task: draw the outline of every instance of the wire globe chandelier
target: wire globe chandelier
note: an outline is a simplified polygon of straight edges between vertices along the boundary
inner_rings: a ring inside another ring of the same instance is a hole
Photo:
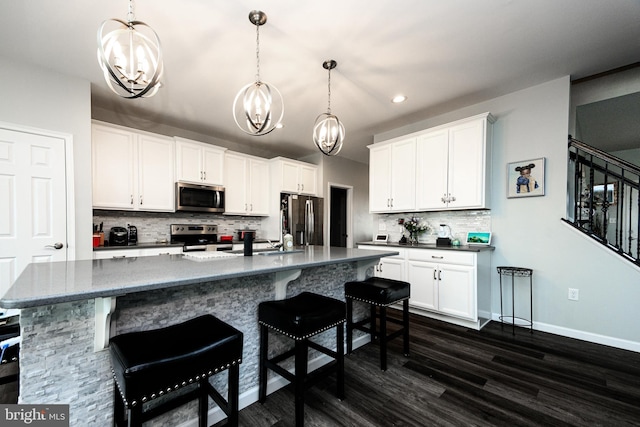
[[[276,87],[260,80],[259,34],[259,28],[268,21],[265,12],[254,10],[249,13],[249,21],[256,26],[256,81],[245,86],[236,95],[233,105],[233,116],[238,127],[244,132],[250,135],[257,136],[265,135],[271,132],[281,123],[284,113],[284,104],[281,94]]]
[[[322,153],[328,156],[334,156],[338,154],[342,148],[345,135],[345,128],[336,115],[331,114],[331,70],[337,66],[336,60],[328,60],[323,63],[323,68],[328,70],[328,103],[327,112],[321,114],[316,118],[313,130],[313,140],[315,144]]]
[[[135,20],[133,2],[130,0],[127,22],[117,19],[105,20],[99,28],[97,34],[98,48],[97,52],[99,64],[103,72],[105,80],[112,91],[121,97],[128,98],[150,97],[156,94],[161,85],[160,79],[163,73],[163,65],[162,54],[159,37],[152,28],[143,22]]]

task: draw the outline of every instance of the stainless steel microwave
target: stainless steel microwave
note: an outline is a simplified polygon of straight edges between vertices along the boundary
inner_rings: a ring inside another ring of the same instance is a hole
[[[224,187],[218,186],[190,184],[189,183],[177,182],[175,195],[176,201],[175,211],[181,211],[204,212],[213,212],[220,213],[224,212],[225,200]]]

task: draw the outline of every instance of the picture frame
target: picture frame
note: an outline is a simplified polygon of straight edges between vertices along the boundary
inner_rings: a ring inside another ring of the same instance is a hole
[[[477,232],[467,232],[466,243],[468,245],[482,245],[486,246],[490,245],[492,236],[492,232]]]
[[[533,159],[507,163],[507,198],[516,198],[527,197],[544,196],[545,192],[545,158]]]

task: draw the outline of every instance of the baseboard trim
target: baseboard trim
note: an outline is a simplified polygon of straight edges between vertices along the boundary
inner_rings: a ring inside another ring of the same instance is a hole
[[[603,335],[574,329],[559,326],[537,321],[534,320],[533,329],[562,336],[613,347],[636,352],[640,352],[640,342],[632,341]],[[493,313],[492,320],[499,322],[499,314]],[[516,324],[516,327],[524,327],[529,328],[529,326],[520,326]]]
[[[239,399],[239,408],[240,410],[258,401],[258,395],[259,393],[258,386],[256,386],[240,394]],[[275,392],[285,386],[290,382],[279,376],[269,379],[267,387],[267,395]],[[326,355],[323,354],[309,361],[308,366],[308,371],[310,372],[334,360]],[[225,419],[227,415],[217,406],[209,410],[208,417],[208,421],[209,425],[217,423]],[[353,350],[370,342],[370,335],[363,335],[353,340]],[[198,427],[197,417],[180,424],[178,427]],[[242,365],[239,367],[242,369]]]

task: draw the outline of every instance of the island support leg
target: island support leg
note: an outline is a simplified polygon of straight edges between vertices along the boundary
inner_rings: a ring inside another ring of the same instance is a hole
[[[103,298],[95,298],[95,328],[94,351],[97,352],[106,349],[109,343],[110,333],[111,317],[115,310],[116,304],[116,297],[105,297]]]

